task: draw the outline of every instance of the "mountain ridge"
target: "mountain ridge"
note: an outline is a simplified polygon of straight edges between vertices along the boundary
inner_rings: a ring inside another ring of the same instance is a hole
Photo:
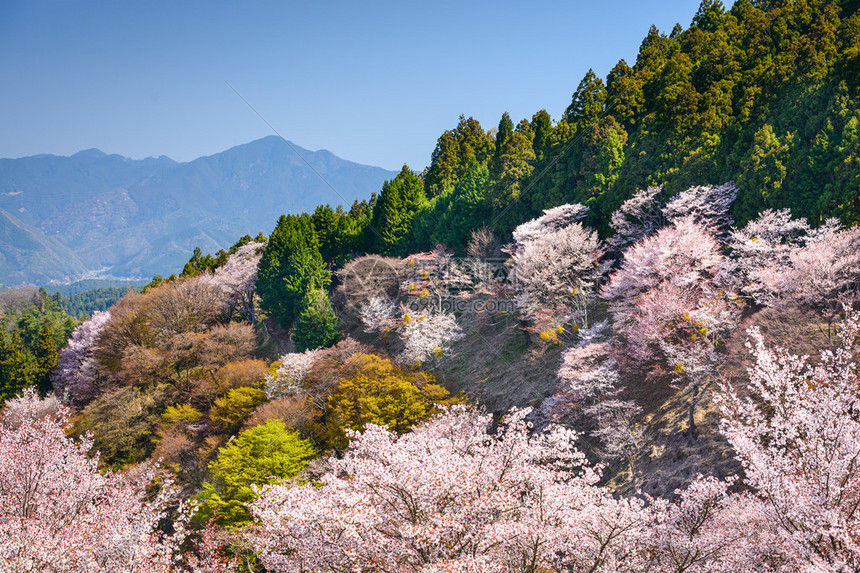
[[[41,244],[39,258],[54,259],[55,273],[49,264],[32,273],[21,250],[0,237],[0,253],[16,253],[14,266],[8,260],[0,273],[0,287],[31,283],[65,282],[87,275],[134,279],[147,278],[155,274],[168,274],[185,262],[196,245],[209,252],[230,246],[237,236],[271,230],[280,214],[312,210],[321,202],[349,207],[353,201],[366,199],[397,173],[345,160],[326,150],[311,151],[291,143],[304,159],[299,158],[278,136],[270,136],[183,163],[165,156],[133,159],[91,148],[66,157],[44,154],[15,159],[0,159],[0,208],[28,230],[29,235],[48,238],[72,252],[85,266],[84,274],[76,276],[56,248],[47,248],[42,238],[27,244]],[[322,182],[315,170],[328,182]]]

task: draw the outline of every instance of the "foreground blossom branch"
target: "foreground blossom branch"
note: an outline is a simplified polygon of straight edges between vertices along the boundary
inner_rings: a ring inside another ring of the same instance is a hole
[[[157,525],[164,516],[168,498],[166,490],[151,501],[145,501],[146,487],[152,476],[152,471],[129,475],[97,471],[98,457],[87,457],[93,442],[85,438],[76,443],[64,434],[68,413],[63,407],[47,408],[30,389],[22,397],[9,402],[0,419],[0,571],[51,573],[103,573],[130,572],[150,573],[171,571],[184,531],[179,523],[174,537],[158,533]]]

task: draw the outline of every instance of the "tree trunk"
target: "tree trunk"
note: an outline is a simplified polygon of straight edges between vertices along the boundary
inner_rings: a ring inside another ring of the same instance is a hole
[[[689,407],[688,418],[688,423],[689,437],[691,441],[695,440],[697,436],[696,428],[694,418],[694,414],[696,406],[700,398],[700,383],[695,381],[692,385],[692,394]]]

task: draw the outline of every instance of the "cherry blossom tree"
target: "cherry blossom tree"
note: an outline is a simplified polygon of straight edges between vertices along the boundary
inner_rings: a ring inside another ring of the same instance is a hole
[[[857,277],[860,272],[860,226],[835,231],[832,226],[813,236],[812,240],[802,248],[793,249],[789,254],[789,267],[769,267],[764,273],[763,280],[780,301],[822,309],[828,313],[831,319],[840,311],[842,303],[851,303],[860,299],[860,282]]]
[[[756,361],[750,372],[748,396],[741,396],[725,384],[719,397],[723,417],[722,430],[744,466],[745,480],[766,503],[759,505],[760,519],[772,528],[797,562],[807,564],[804,570],[827,571],[855,571],[860,565],[860,421],[860,400],[858,370],[854,344],[860,328],[860,314],[850,312],[840,326],[841,344],[835,349],[822,352],[818,364],[811,363],[806,356],[795,356],[781,348],[768,349],[759,330],[751,329],[749,347]]]
[[[359,314],[366,332],[397,333],[403,345],[398,357],[400,363],[411,366],[419,366],[426,361],[438,358],[451,349],[452,343],[463,338],[462,330],[454,314],[446,311],[451,300],[459,296],[459,290],[471,287],[473,279],[452,257],[452,253],[438,246],[434,251],[412,255],[401,262],[402,276],[398,297],[393,299],[376,295],[369,298],[360,308]]]
[[[396,306],[390,301],[378,296],[374,296],[368,300],[365,304],[360,307],[359,316],[366,332],[376,332],[388,326],[390,328],[394,323],[396,312]]]
[[[458,260],[453,257],[453,253],[438,245],[434,250],[411,255],[402,261],[404,271],[400,286],[401,300],[407,302],[417,299],[429,299],[436,303],[436,308],[441,308],[441,300],[455,296],[463,289],[471,289],[476,278],[480,278],[471,275],[462,260]]]
[[[641,358],[645,358],[681,327],[679,320],[707,330],[701,336],[724,331],[732,326],[735,313],[724,299],[720,282],[725,263],[719,244],[710,232],[691,218],[684,218],[625,251],[621,267],[610,276],[610,281],[602,289],[601,296],[609,301],[615,328],[632,342],[631,347]]]
[[[402,363],[410,365],[420,365],[430,359],[440,357],[451,349],[452,343],[465,337],[453,314],[442,311],[430,312],[425,311],[417,314],[404,313],[403,318],[405,324],[402,328],[402,337],[404,348],[399,357]]]
[[[303,392],[303,383],[320,354],[321,350],[307,350],[302,353],[290,353],[281,356],[277,362],[275,371],[267,375],[265,379],[265,387],[266,395],[270,400]]]
[[[566,228],[576,221],[581,219],[588,213],[588,207],[578,204],[565,204],[552,208],[544,210],[542,216],[519,225],[513,232],[513,237],[516,247],[518,248],[532,241],[545,236],[550,233]]]
[[[648,362],[659,356],[689,385],[691,395],[688,420],[691,438],[695,435],[694,412],[704,387],[712,378],[720,361],[717,346],[736,325],[743,301],[724,288],[726,261],[714,236],[691,216],[676,221],[626,251],[620,268],[614,272],[600,294],[609,301],[615,327],[626,339],[629,355]]]
[[[572,321],[579,327],[588,327],[588,306],[593,297],[597,278],[601,275],[602,269],[599,263],[603,255],[600,243],[596,233],[573,221],[584,214],[586,207],[578,205],[564,205],[545,211],[544,216],[520,225],[514,232],[515,247],[511,250],[513,270],[511,277],[516,289],[516,303],[529,318],[543,323],[548,316],[551,324],[538,326],[563,327]]]
[[[644,428],[638,419],[642,413],[642,408],[632,401],[620,398],[621,388],[617,388],[603,399],[595,402],[584,409],[583,414],[595,421],[597,427],[589,433],[600,440],[600,445],[594,449],[604,461],[619,461],[626,464],[629,472],[633,489],[637,488],[638,472],[637,459],[646,447],[647,437]]]
[[[612,249],[619,251],[651,235],[665,225],[665,218],[662,211],[662,204],[659,197],[664,189],[660,186],[637,191],[633,196],[625,201],[611,216],[610,226],[616,232],[608,243]]]
[[[426,424],[400,437],[378,426],[368,426],[362,434],[356,434],[342,459],[330,459],[331,470],[315,485],[266,487],[250,508],[261,526],[247,535],[267,570],[275,572],[324,571],[491,571],[495,572],[582,571],[634,571],[643,561],[642,547],[637,542],[648,515],[639,501],[614,499],[605,489],[596,486],[600,469],[592,468],[572,445],[573,433],[557,428],[545,434],[530,435],[523,411],[512,413],[494,435],[486,433],[492,417],[456,406]]]
[[[166,572],[171,570],[184,530],[179,522],[175,536],[161,535],[156,528],[164,513],[169,496],[165,488],[153,501],[146,501],[146,487],[152,476],[152,470],[129,474],[101,473],[97,469],[98,457],[87,456],[93,442],[86,438],[77,443],[65,435],[68,411],[64,408],[46,407],[30,389],[21,398],[9,401],[0,418],[0,569],[7,571],[42,573],[141,572]]]
[[[52,385],[57,396],[65,403],[81,406],[95,398],[98,392],[99,365],[93,353],[94,347],[99,336],[111,319],[111,311],[95,311],[90,319],[84,322],[74,330],[65,347],[60,352],[57,367],[51,376]]]
[[[266,243],[252,242],[242,246],[233,254],[229,257],[224,265],[216,269],[212,278],[213,282],[223,290],[228,298],[230,306],[238,311],[240,315],[252,325],[256,324],[255,304],[257,269]]]
[[[580,342],[564,352],[558,375],[564,386],[563,390],[568,399],[582,406],[593,400],[600,399],[617,386],[618,378],[615,361],[612,355],[611,342]]]
[[[636,456],[640,453],[645,442],[643,430],[637,419],[643,410],[633,402],[622,398],[623,391],[614,354],[617,340],[609,336],[609,323],[605,319],[580,332],[580,341],[563,353],[561,366],[558,373],[560,384],[551,399],[549,417],[554,420],[582,417],[588,420],[593,428],[589,433],[600,440],[600,445],[594,449],[604,461],[618,460],[626,462],[635,487],[636,473]]]
[[[453,314],[443,311],[432,305],[422,310],[414,311],[402,304],[398,311],[393,304],[378,297],[373,297],[361,309],[360,314],[366,332],[383,332],[387,334],[393,332],[398,335],[403,346],[397,358],[402,364],[420,367],[422,363],[440,357],[451,350],[452,344],[464,337],[462,330]]]
[[[708,227],[715,235],[722,236],[727,233],[734,221],[730,212],[731,207],[740,190],[732,181],[719,186],[694,186],[680,193],[667,203],[663,210],[664,217],[671,223],[686,218],[691,217],[698,223]]]
[[[735,272],[741,282],[741,291],[760,304],[766,304],[772,301],[774,293],[768,284],[768,276],[782,273],[791,268],[791,254],[806,244],[811,237],[809,225],[803,219],[793,219],[788,209],[776,211],[767,209],[741,229],[731,231],[729,244],[732,249],[732,258],[735,265]]]
[[[736,481],[735,476],[724,480],[699,475],[686,489],[675,491],[675,500],[651,499],[650,511],[652,519],[647,529],[644,544],[650,557],[648,571],[703,573],[734,573],[738,571],[800,571],[799,563],[793,562],[771,525],[762,519],[763,501],[748,493],[733,494],[728,491]]]

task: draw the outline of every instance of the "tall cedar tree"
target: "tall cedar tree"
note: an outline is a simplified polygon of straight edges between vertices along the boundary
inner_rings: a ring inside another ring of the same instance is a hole
[[[285,328],[290,328],[301,310],[301,304],[306,292],[311,288],[326,288],[331,280],[331,272],[327,269],[319,250],[319,244],[311,216],[307,214],[297,215],[281,216],[270,237],[260,262],[257,283],[258,292],[261,298],[261,306]]]
[[[340,337],[337,317],[332,307],[327,294],[324,289],[310,289],[303,300],[302,309],[298,317],[293,334],[293,339],[297,352],[331,346],[337,342]]]
[[[338,254],[337,235],[339,219],[343,216],[342,210],[339,206],[337,210],[333,209],[330,205],[326,204],[317,207],[312,216],[313,223],[319,244],[319,249],[324,261],[330,266]]]
[[[400,173],[392,180],[386,181],[374,209],[370,229],[375,247],[374,252],[389,256],[404,256],[408,249],[406,238],[411,228],[414,215],[425,201],[424,186],[422,180],[405,164]]]
[[[498,172],[501,161],[501,156],[507,142],[513,134],[514,126],[508,111],[505,111],[499,123],[498,130],[496,134],[494,151],[492,163],[492,171],[494,178]]]
[[[26,356],[19,332],[16,328],[9,337],[0,330],[0,403],[19,394],[28,384]]]
[[[590,68],[579,84],[576,91],[573,95],[571,103],[565,112],[565,118],[569,123],[590,122],[596,119],[603,110],[604,103],[606,99],[606,89],[602,80]]]
[[[50,378],[51,372],[57,367],[58,361],[58,354],[53,331],[49,325],[45,323],[42,328],[40,335],[38,344],[35,349],[34,378],[35,384],[41,395],[45,395],[52,390],[52,386]]]

